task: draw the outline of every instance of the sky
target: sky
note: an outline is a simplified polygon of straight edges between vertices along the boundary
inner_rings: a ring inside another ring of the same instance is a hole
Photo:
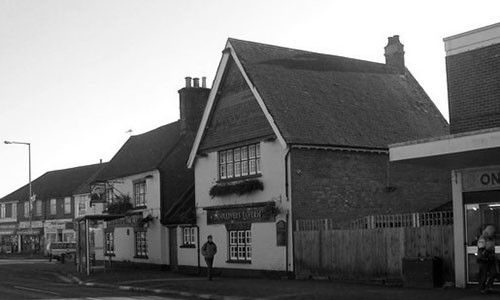
[[[4,140],[30,143],[32,180],[50,171],[109,161],[131,135],[143,133],[179,119],[178,90],[184,86],[184,77],[207,77],[207,84],[211,86],[226,41],[228,37],[310,51],[384,63],[384,47],[389,36],[398,35],[405,46],[405,64],[447,119],[448,117],[445,59],[443,38],[499,22],[500,1],[456,1],[322,0],[177,0],[0,0],[0,198],[29,183],[28,149],[27,145],[6,145]]]

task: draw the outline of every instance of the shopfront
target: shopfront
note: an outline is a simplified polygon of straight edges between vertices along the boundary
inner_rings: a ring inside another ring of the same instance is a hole
[[[39,253],[42,251],[44,240],[43,236],[44,232],[43,223],[42,221],[23,221],[19,222],[19,226],[17,232],[18,237],[19,235],[19,240],[20,252],[27,253]]]
[[[430,166],[451,170],[452,178],[451,187],[453,196],[455,268],[455,286],[464,287],[468,284],[475,284],[478,280],[478,265],[476,261],[477,247],[477,240],[485,226],[492,225],[497,229],[494,238],[496,249],[497,258],[500,258],[500,154],[500,128],[491,129],[442,137],[434,139],[391,145],[390,150],[391,163],[405,163]]]
[[[12,224],[0,224],[0,253],[5,254],[15,253],[19,252],[19,237],[17,234],[17,230],[18,226],[16,222]]]

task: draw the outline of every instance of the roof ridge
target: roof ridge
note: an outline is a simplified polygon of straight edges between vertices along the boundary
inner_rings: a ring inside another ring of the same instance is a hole
[[[278,49],[284,50],[295,51],[299,52],[319,55],[338,58],[345,59],[362,62],[375,64],[379,65],[386,66],[386,64],[381,62],[377,62],[368,60],[355,58],[344,56],[326,53],[306,50],[275,45],[257,42],[232,38],[228,38],[228,42],[234,41],[249,44],[261,46]]]

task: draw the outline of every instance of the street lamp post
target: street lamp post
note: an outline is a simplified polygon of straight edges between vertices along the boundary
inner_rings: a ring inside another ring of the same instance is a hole
[[[29,232],[31,235],[32,231],[32,191],[31,170],[31,144],[27,142],[26,142],[5,141],[3,142],[6,144],[15,144],[26,145],[28,146],[29,170],[29,195],[28,199],[29,211]],[[31,245],[33,251],[33,249],[34,245]]]

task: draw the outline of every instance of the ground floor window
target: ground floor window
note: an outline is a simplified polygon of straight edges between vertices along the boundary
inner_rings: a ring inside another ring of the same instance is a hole
[[[136,231],[135,234],[135,247],[136,257],[139,258],[147,258],[148,252],[146,231]]]
[[[195,247],[196,243],[196,227],[184,227],[182,233],[182,237],[183,245],[181,246],[188,247]]]
[[[112,231],[105,233],[105,254],[108,255],[114,255],[115,253],[114,236],[114,232]]]
[[[252,258],[252,237],[251,230],[228,230],[229,238],[229,255],[230,261],[241,262],[250,262]]]

